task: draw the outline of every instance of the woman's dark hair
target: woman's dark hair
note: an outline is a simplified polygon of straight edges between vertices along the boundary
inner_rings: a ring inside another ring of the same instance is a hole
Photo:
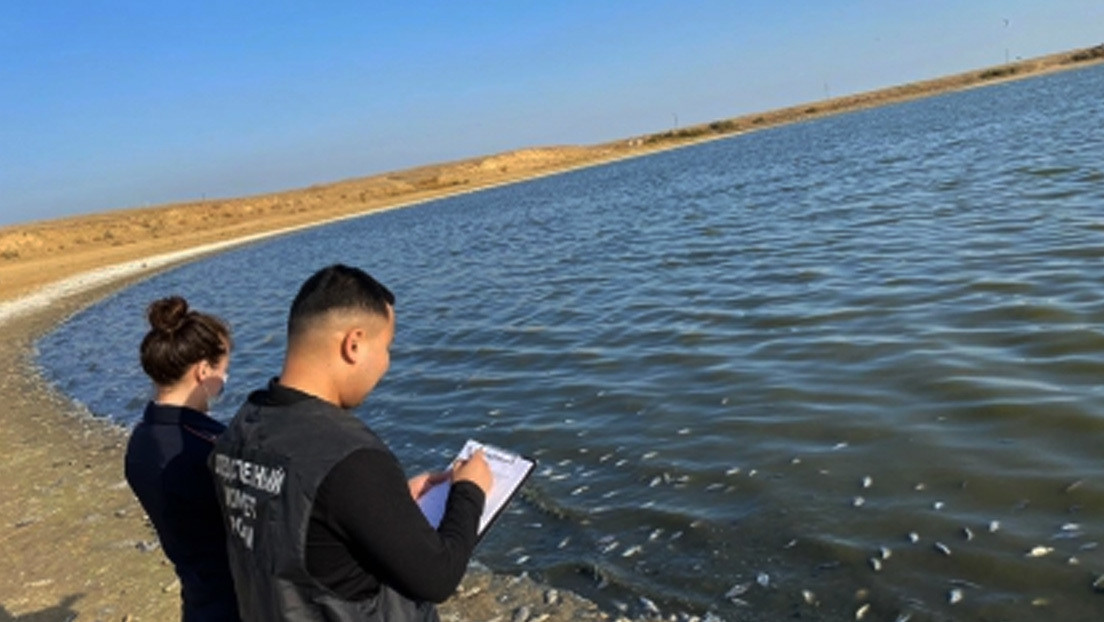
[[[204,360],[215,366],[232,346],[229,328],[224,321],[214,316],[190,310],[185,299],[177,295],[154,301],[148,308],[147,314],[151,329],[145,336],[140,347],[140,357],[143,370],[158,385],[171,385],[182,378],[189,367]]]

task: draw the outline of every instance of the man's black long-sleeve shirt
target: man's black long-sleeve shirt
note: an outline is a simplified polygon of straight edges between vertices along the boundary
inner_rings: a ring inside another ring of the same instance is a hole
[[[432,528],[411,496],[407,479],[397,460],[390,452],[362,449],[353,452],[337,464],[326,476],[316,494],[306,538],[306,562],[308,573],[345,600],[358,600],[371,597],[383,582],[414,600],[442,602],[450,596],[461,580],[475,545],[477,526],[484,502],[483,490],[471,482],[457,482],[452,486],[445,515],[438,529]],[[275,405],[288,405],[316,397],[272,382],[266,390],[251,398]]]

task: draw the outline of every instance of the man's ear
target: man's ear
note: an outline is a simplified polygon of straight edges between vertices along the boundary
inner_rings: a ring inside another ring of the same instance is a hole
[[[341,342],[341,354],[343,359],[350,364],[354,364],[358,361],[364,347],[362,340],[363,335],[361,329],[350,329],[344,335]]]

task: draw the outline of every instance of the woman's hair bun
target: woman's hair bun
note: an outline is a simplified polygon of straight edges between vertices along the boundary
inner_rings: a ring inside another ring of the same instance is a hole
[[[179,296],[172,296],[157,300],[150,304],[148,311],[148,319],[151,326],[154,330],[168,334],[172,334],[181,328],[187,319],[189,309],[186,300]]]

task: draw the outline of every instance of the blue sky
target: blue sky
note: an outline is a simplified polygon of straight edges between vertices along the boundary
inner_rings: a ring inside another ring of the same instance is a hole
[[[529,146],[602,142],[706,121],[972,69],[1015,59],[1104,43],[1104,3],[1099,0],[758,1],[468,2],[381,3],[368,0],[319,3],[263,2],[14,0],[0,4],[0,225],[117,208],[278,190]]]

